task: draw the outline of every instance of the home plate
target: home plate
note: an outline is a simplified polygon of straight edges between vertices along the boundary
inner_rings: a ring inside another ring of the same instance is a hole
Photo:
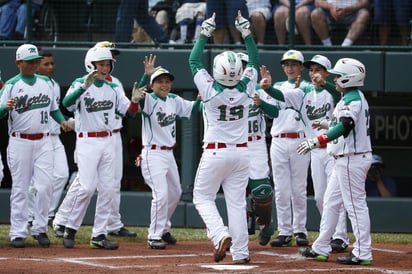
[[[249,270],[254,268],[257,266],[249,265],[226,265],[206,264],[202,264],[204,265],[199,265],[204,268],[209,268],[217,270]]]

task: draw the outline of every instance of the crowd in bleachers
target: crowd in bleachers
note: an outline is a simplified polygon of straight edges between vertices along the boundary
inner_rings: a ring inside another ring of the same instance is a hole
[[[410,45],[410,41],[412,14],[412,0],[297,0],[293,2],[289,0],[226,0],[222,1],[210,0],[114,0],[108,11],[97,15],[85,10],[92,6],[96,7],[105,4],[90,0],[91,5],[86,7],[86,3],[78,7],[79,17],[85,16],[82,21],[93,20],[95,24],[102,20],[92,16],[101,16],[105,22],[113,27],[110,31],[111,37],[106,38],[117,42],[190,44],[196,39],[199,32],[201,22],[215,12],[217,17],[217,30],[209,42],[217,44],[232,44],[241,43],[240,38],[231,24],[238,9],[250,19],[253,34],[258,45],[283,44],[289,43],[289,28],[293,27],[295,44],[307,45],[344,46],[372,44],[377,45]],[[16,40],[27,39],[25,27],[26,1],[22,0],[2,0],[0,4],[0,40]],[[68,17],[70,12],[65,8],[57,15],[61,31],[69,28],[66,24],[74,28],[73,19],[61,19]],[[32,0],[33,13],[38,12],[41,5],[46,2],[55,6],[55,10],[59,10],[59,6],[65,6],[65,1],[56,1]],[[291,8],[295,10],[292,20],[289,20]],[[95,28],[95,32],[106,30]],[[87,31],[83,26],[79,31]]]

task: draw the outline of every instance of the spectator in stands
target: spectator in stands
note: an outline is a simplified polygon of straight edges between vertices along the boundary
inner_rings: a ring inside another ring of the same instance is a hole
[[[344,1],[340,0],[315,0],[316,9],[311,14],[312,25],[319,38],[321,39],[323,45],[328,46],[332,46],[332,41],[330,35],[329,30],[336,29],[337,25],[342,25],[346,27],[348,31],[344,40],[341,44],[341,46],[351,46],[364,32],[370,17],[370,14],[368,9],[369,5],[369,0],[348,0]]]
[[[212,34],[214,44],[222,44],[226,42],[227,29],[229,29],[231,41],[227,41],[226,43],[241,44],[241,39],[240,32],[236,30],[234,23],[236,18],[238,14],[238,10],[240,10],[243,17],[245,18],[249,18],[248,10],[246,4],[246,0],[206,0],[207,9],[206,16],[208,18],[212,17],[213,13],[217,14],[216,15],[215,20],[216,24],[216,28]]]
[[[247,8],[248,8],[251,30],[252,34],[253,34],[258,45],[263,45],[265,41],[266,27],[267,22],[272,16],[271,12],[272,6],[269,0],[246,0]]]
[[[367,196],[391,197],[397,195],[397,189],[396,184],[393,178],[384,175],[384,169],[385,165],[381,156],[374,154],[373,153],[372,164],[368,172],[366,181],[365,186]]]
[[[178,0],[149,0],[149,14],[155,18],[157,23],[162,27],[164,31],[170,35],[171,32],[174,27],[175,23],[174,17],[176,10],[175,4]]]
[[[185,43],[190,43],[198,39],[200,34],[201,28],[202,23],[203,23],[206,12],[206,5],[205,0],[180,0],[180,5],[177,9],[176,14],[176,23],[178,24],[180,31],[180,39],[176,42],[180,44]],[[194,32],[192,33],[189,32],[190,26],[194,22]]]
[[[315,8],[314,4],[314,0],[295,0],[295,25],[296,23],[295,33],[300,33],[305,44],[306,45],[311,45],[311,13]],[[288,20],[290,11],[290,0],[279,0],[279,4],[275,6],[273,18],[274,18],[274,25],[278,43],[282,45],[285,44],[288,25],[289,24]]]
[[[121,0],[118,8],[118,12],[116,20],[115,37],[115,42],[129,42],[132,40],[133,24],[135,18],[137,22],[146,32],[151,37],[155,44],[162,43],[169,43],[169,36],[161,27],[152,16],[149,15],[148,10],[148,0]]]
[[[374,22],[378,27],[379,45],[387,45],[388,39],[389,34],[391,30],[391,25],[395,23],[399,29],[400,39],[400,45],[408,45],[409,41],[410,28],[409,23],[412,17],[412,2],[404,0],[374,0]]]
[[[27,12],[27,8],[26,1],[16,0],[10,0],[8,1],[0,1],[0,40],[20,40],[24,38],[25,30],[26,26]],[[40,10],[43,0],[32,0],[32,5],[33,13]]]

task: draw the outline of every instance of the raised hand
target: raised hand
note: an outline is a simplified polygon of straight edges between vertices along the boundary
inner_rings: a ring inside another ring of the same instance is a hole
[[[204,36],[210,37],[215,29],[216,29],[215,17],[215,13],[213,13],[212,17],[211,17],[206,20],[204,20],[201,26],[201,34],[206,35]]]
[[[144,64],[145,74],[149,76],[151,76],[154,72],[160,68],[161,68],[161,66],[155,67],[156,55],[154,55],[150,54],[148,58],[148,56],[145,56]]]
[[[271,74],[270,72],[265,65],[262,65],[260,68],[261,79],[259,85],[260,83],[261,88],[264,89],[264,90],[269,88],[271,84],[272,80]]]
[[[98,72],[97,70],[93,70],[95,71],[91,71],[86,77],[84,82],[81,86],[81,88],[85,90],[89,88],[93,83],[96,78],[97,78]]]
[[[251,34],[250,29],[250,23],[246,18],[242,17],[241,12],[242,11],[238,10],[238,16],[237,16],[235,21],[235,25],[239,32],[241,32],[243,38],[244,38]]]

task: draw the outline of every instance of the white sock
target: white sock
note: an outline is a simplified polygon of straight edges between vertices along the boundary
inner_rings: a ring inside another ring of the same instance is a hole
[[[182,42],[186,41],[187,37],[187,22],[188,21],[184,20],[180,23],[180,38]]]
[[[323,40],[322,41],[323,45],[328,46],[332,46],[332,42],[330,38],[330,37]]]
[[[193,39],[195,42],[198,39],[201,31],[201,27],[203,20],[204,22],[204,17],[199,16],[196,20],[196,24],[195,33]]]
[[[345,38],[341,45],[342,46],[351,46],[353,43],[353,41],[347,38]]]

